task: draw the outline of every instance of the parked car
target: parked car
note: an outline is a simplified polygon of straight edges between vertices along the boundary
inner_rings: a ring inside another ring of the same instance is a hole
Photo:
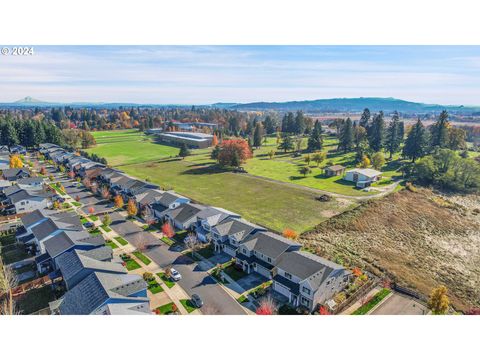
[[[174,281],[178,281],[182,279],[182,277],[180,273],[176,270],[173,268],[172,267],[170,274],[171,272],[171,277]]]
[[[199,295],[197,294],[193,294],[191,298],[191,302],[196,306],[194,307],[200,308],[204,305],[203,301]]]
[[[83,224],[85,228],[92,228],[94,225],[94,223],[92,222],[87,222]]]

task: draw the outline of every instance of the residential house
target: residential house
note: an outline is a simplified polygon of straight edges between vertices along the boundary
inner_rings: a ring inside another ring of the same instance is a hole
[[[161,196],[161,197],[157,199],[155,203],[151,204],[152,209],[155,217],[161,221],[165,220],[166,213],[172,209],[174,209],[182,204],[189,203],[190,199],[177,194],[172,191],[165,191]]]
[[[270,279],[272,270],[277,264],[282,255],[286,253],[286,252],[297,251],[301,249],[301,245],[272,232],[265,231],[260,231],[248,236],[245,240],[241,242],[238,248],[236,256],[236,262],[246,273],[256,272],[263,276]]]
[[[250,235],[260,231],[266,231],[266,229],[241,219],[234,218],[230,218],[223,221],[214,227],[212,229],[211,233],[215,251],[219,252],[223,251],[233,257],[236,256],[237,249],[242,241],[246,239]]]
[[[201,205],[190,203],[184,203],[177,207],[168,211],[165,215],[165,220],[170,222],[176,229],[181,230],[192,230],[197,222],[197,217],[195,216],[207,207]]]
[[[133,198],[135,201],[140,214],[144,217],[145,220],[154,220],[154,212],[151,205],[158,201],[165,192],[161,190],[157,189],[150,189],[146,191],[136,195]]]
[[[112,253],[111,248],[107,247],[100,248],[86,251],[76,250],[64,253],[57,258],[57,262],[58,268],[62,276],[67,290],[70,290],[89,275],[94,272],[108,273],[113,274],[127,274],[127,271],[121,262],[112,262]],[[104,257],[99,258],[102,249],[109,250],[110,257],[106,259]]]
[[[69,291],[60,299],[49,304],[52,313],[63,315],[109,315],[120,314],[125,315],[129,314],[134,315],[151,314],[147,292],[147,284],[140,275],[132,274],[121,274],[107,273],[95,271],[88,275]]]
[[[20,188],[25,189],[39,190],[43,189],[44,183],[45,183],[45,179],[43,177],[40,176],[36,177],[30,177],[18,179],[16,183]]]
[[[202,242],[211,242],[211,232],[212,228],[227,219],[232,218],[240,219],[240,215],[233,213],[221,208],[213,207],[208,206],[204,209],[196,214],[197,222],[195,227],[195,231],[197,235],[198,240]]]
[[[36,210],[49,208],[53,203],[53,193],[45,190],[42,188],[38,189],[34,188],[23,188],[18,185],[13,185],[3,190],[3,195],[1,200],[2,212],[8,214],[18,214],[27,213]]]
[[[9,181],[17,181],[18,179],[25,178],[30,176],[28,169],[23,167],[24,168],[11,168],[3,170],[2,175],[3,179]]]
[[[332,298],[337,293],[343,290],[348,282],[350,272],[341,266],[337,264],[307,252],[299,251],[290,251],[281,255],[274,270],[273,285],[273,290],[285,296],[293,307],[304,307],[311,311],[315,309],[317,304],[321,304]]]
[[[325,175],[329,177],[343,175],[345,171],[346,168],[344,166],[340,165],[334,165],[324,168],[324,171]]]
[[[11,147],[10,148],[10,153],[12,154],[16,154],[25,155],[26,153],[26,148],[20,145],[16,145]]]
[[[3,171],[10,168],[10,157],[9,153],[0,152],[0,171]]]
[[[377,181],[381,178],[382,173],[374,169],[366,168],[365,169],[361,168],[356,168],[346,172],[344,178],[345,180],[350,181],[356,183],[356,188],[364,188],[369,187],[373,183]]]

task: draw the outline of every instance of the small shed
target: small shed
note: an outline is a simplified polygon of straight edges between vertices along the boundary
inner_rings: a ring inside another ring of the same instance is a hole
[[[332,176],[336,176],[343,175],[343,174],[345,171],[345,167],[341,165],[331,165],[333,166],[326,167],[324,170],[325,175],[330,177]]]

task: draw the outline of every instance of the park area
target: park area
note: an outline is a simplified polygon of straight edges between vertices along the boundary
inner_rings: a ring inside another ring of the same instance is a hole
[[[300,168],[306,166],[304,156],[294,157],[292,152],[285,153],[277,148],[276,137],[267,137],[262,147],[254,150],[254,158],[249,160],[243,166],[248,174],[235,173],[218,167],[215,161],[210,158],[211,149],[192,150],[192,154],[183,159],[177,157],[180,149],[156,143],[155,138],[134,130],[121,130],[119,131],[105,131],[93,133],[97,141],[97,146],[87,150],[107,159],[109,164],[133,176],[153,182],[167,189],[171,189],[200,203],[221,207],[238,213],[248,220],[280,232],[287,228],[291,228],[298,232],[303,232],[313,228],[322,221],[353,207],[357,204],[357,200],[376,193],[376,190],[367,193],[356,189],[353,184],[343,181],[340,176],[325,177],[322,170],[329,162],[350,167],[355,167],[353,153],[341,154],[336,152],[336,139],[332,137],[325,138],[325,150],[327,157],[322,163],[310,163],[311,174],[304,176],[299,173]],[[397,170],[401,164],[395,160],[385,165],[382,185],[389,185],[400,174]],[[339,194],[326,202],[316,200],[323,191]],[[304,137],[301,148],[304,151],[308,140]],[[274,157],[267,156],[272,150],[276,151]]]

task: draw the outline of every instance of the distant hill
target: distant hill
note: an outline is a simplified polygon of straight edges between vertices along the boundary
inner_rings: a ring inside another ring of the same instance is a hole
[[[15,101],[14,104],[46,104],[47,102],[36,99],[29,96],[25,97],[25,98]]]
[[[279,111],[291,111],[302,110],[308,112],[359,112],[368,107],[372,111],[378,111],[382,110],[386,112],[397,111],[405,113],[416,113],[437,112],[446,109],[452,112],[471,112],[480,110],[480,107],[472,107],[428,104],[413,102],[392,98],[387,98],[362,97],[358,98],[340,98],[282,102],[259,102],[239,104],[234,104],[230,106],[222,106],[230,109],[260,111],[272,110]]]

